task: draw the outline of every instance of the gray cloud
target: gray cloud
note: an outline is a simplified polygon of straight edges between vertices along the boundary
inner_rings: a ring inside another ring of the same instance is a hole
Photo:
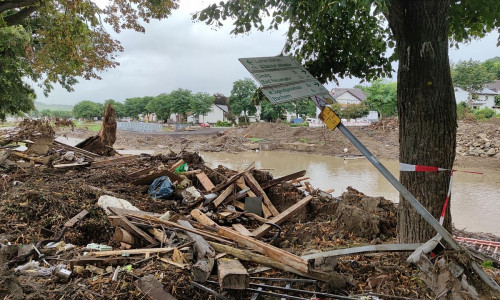
[[[203,23],[192,23],[190,14],[201,9],[211,2],[188,0],[182,0],[180,8],[167,19],[146,24],[146,34],[129,31],[124,31],[115,37],[123,43],[125,51],[117,56],[121,66],[102,73],[102,80],[88,80],[81,79],[79,84],[74,86],[75,92],[69,93],[57,86],[47,99],[39,89],[37,92],[39,101],[49,104],[74,104],[82,100],[103,101],[110,98],[120,101],[132,97],[153,96],[180,88],[189,89],[195,92],[222,93],[229,95],[233,81],[251,76],[239,62],[238,58],[245,57],[268,56],[279,55],[285,42],[285,30],[258,32],[236,37],[229,34],[231,27],[229,21],[222,29],[214,30]],[[471,58],[482,60],[498,55],[498,48],[495,47],[496,37],[492,34],[480,41],[475,41],[469,45],[465,45],[459,50],[450,50],[450,58],[454,61]],[[351,87],[360,82],[357,78],[340,80],[340,86]],[[328,84],[327,88],[332,88],[334,84]]]

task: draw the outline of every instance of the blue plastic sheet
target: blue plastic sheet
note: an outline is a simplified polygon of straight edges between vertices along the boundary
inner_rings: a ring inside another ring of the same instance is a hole
[[[153,197],[153,198],[158,199],[166,198],[173,194],[174,190],[174,186],[170,180],[167,176],[162,176],[160,177],[155,179],[148,189],[148,194]]]

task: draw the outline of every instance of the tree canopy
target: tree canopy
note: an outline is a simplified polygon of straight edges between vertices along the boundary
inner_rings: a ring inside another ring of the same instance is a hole
[[[287,39],[283,53],[293,55],[321,82],[333,81],[348,76],[356,76],[370,81],[379,77],[390,76],[392,71],[391,62],[398,60],[397,100],[399,121],[400,162],[433,166],[452,169],[455,157],[456,135],[456,105],[451,77],[448,52],[450,47],[477,37],[482,37],[500,26],[500,2],[496,0],[413,0],[359,0],[345,1],[323,0],[314,1],[304,0],[230,0],[213,4],[192,17],[214,26],[222,26],[222,20],[234,18],[232,34],[243,34],[253,30],[277,29],[282,24],[288,24]],[[449,184],[449,172],[431,174],[400,172],[400,181],[430,213],[436,219],[440,214]],[[434,236],[439,224],[433,223],[434,230],[406,201],[401,201],[398,210],[398,239],[403,242],[423,242]],[[448,207],[444,226],[451,231],[451,215]],[[394,48],[394,52],[390,55],[389,48]],[[419,205],[413,199],[411,205]],[[452,239],[447,234],[444,239]]]
[[[245,78],[245,79],[234,81],[230,96],[228,100],[231,107],[232,112],[239,116],[243,111],[245,123],[247,120],[247,115],[256,113],[256,107],[252,100],[253,96],[257,90],[257,87],[253,80],[249,78]]]
[[[88,0],[76,1],[54,0],[0,0],[0,76],[0,120],[8,113],[32,110],[35,93],[26,80],[31,80],[43,87],[46,94],[51,91],[53,84],[58,83],[70,92],[78,77],[86,79],[96,78],[100,79],[99,72],[120,65],[116,60],[117,53],[123,50],[119,41],[111,37],[109,29],[119,32],[124,28],[144,32],[143,22],[148,22],[152,19],[164,19],[178,6],[178,0],[109,0],[104,7],[97,6],[97,1]]]
[[[190,108],[192,113],[197,116],[204,115],[208,114],[211,110],[211,108],[214,103],[215,97],[207,93],[201,92],[192,95],[189,105]]]
[[[187,113],[190,112],[190,105],[192,97],[192,93],[190,90],[184,89],[178,89],[176,90],[175,90],[170,93],[171,103],[171,111],[180,115],[182,115],[185,121],[187,117]]]
[[[374,81],[368,86],[362,86],[360,85],[355,87],[361,88],[367,95],[367,98],[365,102],[371,109],[376,110],[381,118],[384,117],[397,116],[397,82],[390,82],[380,79]]]
[[[474,96],[475,98],[476,93],[483,89],[485,84],[492,82],[495,78],[495,74],[489,72],[483,64],[478,61],[470,60],[468,61],[461,61],[454,66],[452,72],[452,77],[454,86],[463,89],[469,93],[468,101],[470,105]]]
[[[83,100],[76,104],[73,108],[73,115],[77,118],[83,118],[88,120],[92,120],[94,117],[99,118],[103,116],[103,105],[99,103],[93,102],[89,100]]]

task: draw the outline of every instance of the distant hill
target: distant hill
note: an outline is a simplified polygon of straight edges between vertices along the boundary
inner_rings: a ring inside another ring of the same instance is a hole
[[[39,111],[45,110],[58,111],[72,111],[73,107],[72,105],[52,104],[45,104],[41,102],[35,102],[35,108]]]

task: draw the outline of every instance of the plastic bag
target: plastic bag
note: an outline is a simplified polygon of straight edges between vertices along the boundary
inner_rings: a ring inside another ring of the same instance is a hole
[[[176,174],[186,172],[188,171],[188,167],[187,163],[185,163],[175,169],[174,173]]]
[[[174,190],[173,184],[167,176],[162,176],[160,177],[155,179],[151,185],[150,186],[148,192],[149,195],[156,199],[159,199],[166,198],[173,194]]]

